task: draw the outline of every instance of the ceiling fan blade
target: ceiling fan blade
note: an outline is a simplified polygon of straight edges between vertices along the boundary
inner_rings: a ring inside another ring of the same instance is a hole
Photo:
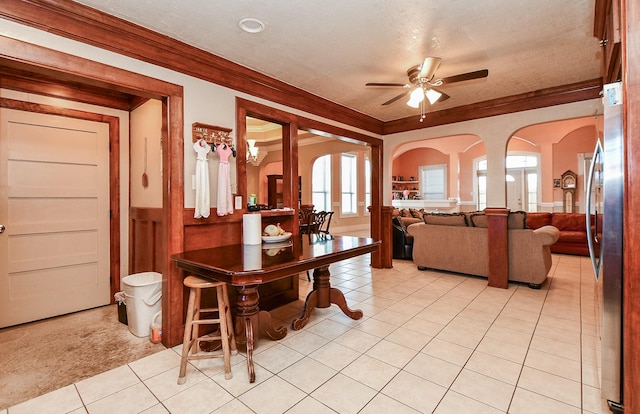
[[[449,84],[464,81],[475,79],[483,78],[488,76],[488,69],[485,69],[466,73],[447,77],[440,79],[443,85],[445,84]]]
[[[429,80],[433,78],[435,73],[439,66],[442,58],[436,57],[427,57],[422,64],[420,72],[418,78],[420,79],[425,78]]]
[[[406,92],[401,93],[403,94],[398,95],[391,99],[387,101],[382,104],[384,106],[389,105],[397,101],[403,97],[411,93],[411,90],[410,90]]]
[[[366,83],[365,87],[366,86],[373,86],[392,87],[408,87],[411,85],[400,83],[381,83],[369,82],[371,83]]]
[[[443,92],[439,90],[436,90],[441,94],[440,98],[434,103],[438,103],[443,102],[450,98],[450,96]]]

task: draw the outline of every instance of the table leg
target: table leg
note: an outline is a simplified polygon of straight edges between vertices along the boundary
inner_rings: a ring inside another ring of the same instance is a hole
[[[292,326],[294,330],[302,329],[307,323],[314,308],[326,308],[334,304],[338,305],[344,314],[355,320],[361,319],[364,313],[360,310],[353,310],[348,307],[346,300],[342,292],[339,289],[330,287],[330,274],[328,266],[324,266],[315,269],[313,273],[314,282],[313,283],[313,289],[306,297],[304,309],[301,316],[293,321]]]
[[[261,333],[274,340],[279,340],[286,336],[287,330],[285,326],[274,327],[270,314],[266,311],[260,311],[258,306],[259,300],[259,295],[257,286],[245,286],[237,288],[238,292],[236,307],[236,321],[235,328],[236,342],[240,345],[246,345],[247,365],[250,383],[255,382],[255,370],[253,360],[253,353],[255,342],[259,337]]]

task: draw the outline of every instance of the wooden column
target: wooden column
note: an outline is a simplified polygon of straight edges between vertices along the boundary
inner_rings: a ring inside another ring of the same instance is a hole
[[[492,287],[507,289],[508,287],[508,240],[507,221],[509,212],[509,208],[486,208],[484,211],[487,216],[488,222],[488,242],[489,266],[488,285]]]
[[[624,237],[623,307],[623,333],[624,413],[640,413],[640,357],[640,300],[640,233],[636,230],[640,224],[638,212],[640,208],[640,73],[637,69],[640,62],[640,5],[637,1],[622,0],[622,64],[624,96],[624,126],[626,162],[624,221],[625,228]]]
[[[393,206],[383,206],[381,209],[381,236],[382,244],[379,248],[379,252],[381,261],[381,268],[392,268],[393,248],[392,221]]]

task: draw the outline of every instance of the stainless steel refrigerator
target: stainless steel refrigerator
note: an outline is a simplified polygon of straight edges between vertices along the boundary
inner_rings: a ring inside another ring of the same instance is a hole
[[[586,191],[587,229],[589,233],[589,247],[596,280],[597,310],[596,318],[599,323],[599,334],[601,341],[600,377],[602,398],[608,401],[609,409],[615,413],[624,413],[623,377],[622,308],[623,270],[623,238],[624,146],[622,108],[622,90],[620,82],[604,85],[603,96],[604,117],[603,140],[598,142],[592,159]]]

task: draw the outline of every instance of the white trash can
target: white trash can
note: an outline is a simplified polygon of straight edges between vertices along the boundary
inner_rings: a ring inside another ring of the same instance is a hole
[[[144,272],[127,276],[122,279],[122,287],[125,297],[128,325],[130,332],[138,337],[148,337],[150,333],[150,326],[153,316],[159,311],[161,306],[162,286],[162,274],[155,272]]]

